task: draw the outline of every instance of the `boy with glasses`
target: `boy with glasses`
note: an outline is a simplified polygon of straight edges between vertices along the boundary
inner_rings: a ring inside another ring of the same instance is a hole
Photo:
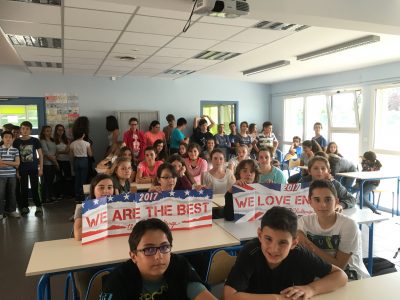
[[[172,242],[172,235],[170,230],[164,222],[158,219],[147,219],[139,222],[135,225],[129,238],[130,254],[131,259],[117,267],[111,274],[107,276],[103,282],[103,292],[100,299],[173,299],[177,300],[182,299],[192,299],[201,300],[216,299],[206,288],[201,282],[200,278],[192,267],[183,256],[171,254]]]
[[[129,119],[129,123],[130,129],[125,132],[124,131],[123,140],[126,145],[126,146],[130,148],[133,154],[135,161],[142,161],[144,158],[145,141],[144,134],[143,132],[139,130],[138,118],[133,117]]]

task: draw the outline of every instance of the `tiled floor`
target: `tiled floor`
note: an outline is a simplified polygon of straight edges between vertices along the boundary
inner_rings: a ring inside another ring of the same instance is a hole
[[[36,218],[34,215],[34,207],[28,216],[18,219],[8,218],[0,222],[0,300],[17,300],[36,299],[36,285],[40,276],[29,277],[25,277],[25,273],[34,242],[55,239],[68,238],[71,232],[72,224],[68,219],[73,214],[75,202],[71,199],[53,204],[49,204],[44,207],[44,214],[43,218]],[[374,255],[386,258],[394,262],[400,271],[400,253],[396,259],[393,259],[394,253],[400,245],[400,217],[396,217],[387,221],[375,225],[375,231],[374,246],[375,250]],[[64,275],[59,275],[51,278],[53,299],[63,299]],[[367,256],[367,242],[368,232],[366,226],[363,226],[363,244],[364,256]]]

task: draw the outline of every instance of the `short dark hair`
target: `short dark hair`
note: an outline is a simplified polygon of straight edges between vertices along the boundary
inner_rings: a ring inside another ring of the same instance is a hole
[[[183,125],[186,125],[187,124],[187,120],[184,118],[179,118],[177,121],[177,127],[179,127]]]
[[[266,146],[268,147],[263,147],[259,149],[259,151],[257,155],[257,159],[259,155],[259,152],[264,151],[268,152],[270,153],[271,161],[274,155],[274,151],[273,147],[270,147]]]
[[[246,121],[242,121],[240,124],[240,128],[242,125],[246,125],[248,128],[248,122]]]
[[[199,120],[198,125],[199,126],[203,126],[201,125],[207,124],[207,120],[203,118]]]
[[[142,220],[137,223],[136,224],[133,229],[129,237],[129,243],[130,251],[135,252],[143,236],[147,231],[152,230],[160,230],[164,232],[168,240],[171,246],[172,245],[173,237],[172,239],[172,234],[167,224],[162,221],[159,219],[153,218],[149,218],[151,219]]]
[[[169,170],[172,175],[172,177],[177,178],[178,176],[178,174],[177,174],[174,166],[169,163],[164,163],[160,165],[157,170],[157,179],[161,178],[162,171],[165,170]]]
[[[149,127],[149,131],[151,131],[155,126],[160,125],[160,122],[158,120],[154,120],[150,123]]]
[[[110,179],[112,182],[112,178],[111,176],[104,173],[99,173],[101,174],[98,174],[91,180],[90,185],[90,190],[89,195],[90,199],[95,199],[94,190],[97,184],[101,181],[106,179]]]
[[[149,151],[154,151],[154,153],[156,153],[156,149],[152,146],[147,146],[144,150],[144,152]]]
[[[330,169],[330,165],[328,159],[322,156],[315,156],[313,157],[312,157],[308,163],[308,170],[311,170],[312,166],[316,163],[314,162],[320,161],[324,163],[328,169]]]
[[[133,121],[139,122],[137,118],[135,117],[131,117],[129,120],[128,124],[131,125],[129,124]]]
[[[13,138],[13,133],[11,131],[7,130],[6,130],[2,132],[1,135],[2,140],[6,134],[7,136],[7,134],[12,136]]]
[[[287,208],[283,207],[275,206],[268,210],[264,215],[261,220],[261,230],[266,226],[274,230],[278,230],[288,232],[295,238],[297,235],[297,215],[291,210]]]
[[[255,161],[251,159],[244,159],[246,160],[242,160],[237,166],[234,174],[236,179],[239,180],[240,178],[240,171],[245,168],[246,165],[249,165],[251,169],[251,171],[255,173],[255,176],[254,183],[257,183],[259,178],[259,173],[260,173],[257,165]]]
[[[168,114],[166,117],[167,122],[174,121],[175,120],[175,116],[172,114]]]
[[[314,190],[318,188],[325,188],[329,189],[336,199],[337,198],[338,198],[337,190],[336,189],[332,182],[328,180],[316,180],[312,182],[309,187],[309,198],[311,198]]]
[[[212,158],[214,154],[219,153],[223,155],[225,159],[225,152],[220,148],[215,148],[211,151],[210,156],[210,158]]]
[[[263,128],[265,128],[273,125],[272,122],[268,121],[267,121],[263,123]]]
[[[6,131],[11,131],[14,127],[15,126],[11,123],[7,123],[3,125],[3,127],[5,130]]]
[[[25,126],[25,127],[29,127],[31,131],[33,127],[33,126],[31,122],[27,121],[23,121],[20,125],[20,127]]]
[[[313,126],[314,129],[316,127],[314,126],[320,125],[322,130],[323,125],[322,127],[322,123],[318,122],[316,122]]]
[[[298,142],[301,142],[301,138],[298,136],[293,136],[292,141],[296,139],[300,141]]]
[[[232,124],[236,125],[236,122],[233,121],[229,123],[229,126],[233,125]]]
[[[328,154],[322,151],[317,151],[319,152],[314,153],[314,156],[318,156],[327,158],[328,159],[329,158]]]
[[[111,115],[106,117],[106,130],[110,132],[115,131],[113,130],[119,129],[118,121],[115,116],[114,116]]]
[[[196,148],[199,152],[200,154],[202,151],[202,149],[199,144],[195,143],[190,143],[187,149],[188,152],[191,151],[191,150]]]

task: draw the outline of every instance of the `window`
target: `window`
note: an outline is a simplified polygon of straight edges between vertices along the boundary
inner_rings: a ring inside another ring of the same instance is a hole
[[[293,136],[300,136],[303,140],[312,138],[315,134],[313,126],[317,121],[323,125],[322,134],[328,141],[333,141],[338,144],[340,153],[348,159],[357,163],[359,154],[359,120],[360,106],[362,103],[362,95],[360,90],[352,90],[354,91],[328,92],[319,94],[307,95],[284,99],[284,152],[288,151]]]
[[[237,106],[238,106],[237,102],[229,102],[225,101],[219,102],[201,101],[201,115],[207,115],[217,124],[225,124],[225,131],[229,133],[229,123],[237,120],[236,115],[237,117]],[[210,131],[214,136],[217,132],[217,126],[214,126]]]
[[[400,86],[395,87],[385,88],[380,88],[376,90],[375,107],[374,141],[373,147],[376,149],[392,152],[400,152],[400,139],[395,137],[394,133],[400,132]]]

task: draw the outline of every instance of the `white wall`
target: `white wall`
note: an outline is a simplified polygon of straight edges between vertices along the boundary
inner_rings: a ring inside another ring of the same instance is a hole
[[[152,79],[129,77],[113,81],[108,78],[102,78],[83,76],[73,76],[29,74],[25,72],[2,66],[0,70],[0,96],[19,96],[42,97],[47,93],[75,93],[79,96],[80,114],[88,116],[90,120],[90,131],[95,143],[95,155],[97,159],[104,153],[107,144],[105,125],[105,117],[117,110],[159,110],[162,127],[166,124],[165,117],[168,113],[172,113],[177,117],[185,117],[191,125],[194,116],[200,113],[200,100],[225,101],[239,101],[239,121],[246,120],[260,124],[269,118],[270,93],[269,86],[261,84],[242,82],[209,77],[197,77],[193,76],[172,81],[173,80]]]
[[[271,120],[274,124],[275,131],[278,135],[278,139],[282,140],[283,136],[284,103],[283,99],[288,96],[305,93],[316,93],[322,91],[334,91],[347,88],[362,88],[364,105],[362,111],[360,128],[361,132],[360,139],[361,143],[360,148],[360,153],[372,149],[373,142],[372,137],[374,95],[374,91],[377,86],[389,83],[399,83],[400,79],[400,62],[394,63],[376,66],[344,72],[321,76],[311,77],[290,81],[283,82],[271,85]]]

